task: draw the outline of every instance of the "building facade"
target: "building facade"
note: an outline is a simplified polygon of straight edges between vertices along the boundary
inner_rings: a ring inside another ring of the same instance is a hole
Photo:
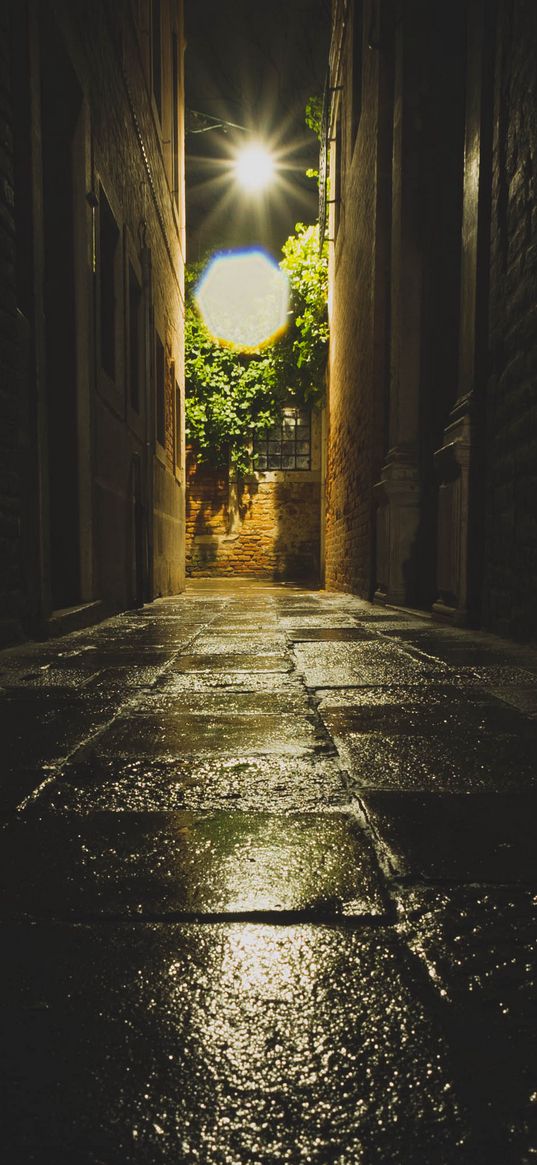
[[[330,59],[330,289],[331,337],[326,496],[325,578],[327,587],[354,591],[380,601],[432,610],[437,618],[478,625],[522,639],[537,636],[537,313],[536,296],[537,226],[537,102],[536,98],[537,8],[527,0],[335,0]]]
[[[184,581],[183,321],[184,317],[184,109],[182,0],[99,0],[91,5],[63,0],[24,0],[2,6],[1,156],[2,370],[1,402],[4,449],[0,502],[2,529],[1,601],[5,637],[19,629],[42,634],[58,611],[89,618],[96,603],[102,611],[121,609],[182,588]]]

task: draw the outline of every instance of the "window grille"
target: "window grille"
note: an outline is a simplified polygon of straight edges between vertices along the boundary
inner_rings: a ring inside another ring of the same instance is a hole
[[[285,407],[280,421],[269,429],[254,436],[254,467],[261,471],[286,470],[309,470],[311,466],[311,415],[308,410],[292,407]]]

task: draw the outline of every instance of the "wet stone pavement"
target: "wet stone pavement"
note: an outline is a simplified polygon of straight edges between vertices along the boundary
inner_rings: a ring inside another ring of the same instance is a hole
[[[536,983],[537,652],[481,634],[460,631],[351,597],[274,584],[193,583],[184,594],[53,641],[22,646],[0,654],[0,709],[2,740],[0,868],[2,1112],[1,1159],[8,1165],[279,1165],[528,1165],[537,1160]]]

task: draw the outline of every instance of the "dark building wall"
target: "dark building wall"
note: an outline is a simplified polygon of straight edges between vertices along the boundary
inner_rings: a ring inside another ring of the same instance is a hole
[[[0,642],[17,634],[25,609],[22,574],[20,529],[22,494],[19,402],[21,394],[22,367],[19,357],[17,308],[14,195],[13,118],[13,100],[9,54],[9,27],[7,10],[4,4],[0,9]]]
[[[483,616],[487,625],[513,636],[537,635],[535,599],[537,592],[537,72],[537,6],[529,0],[502,0],[498,7],[495,50],[495,91],[491,228],[490,299],[490,365],[487,388],[486,430],[487,464],[485,564],[483,586]]]
[[[456,0],[447,6],[418,0],[334,0],[331,60],[331,316],[331,339],[326,498],[326,583],[386,602],[432,609],[437,618],[476,624],[519,637],[535,636],[534,594],[537,557],[536,323],[535,266],[537,215],[535,203],[537,10],[528,0]],[[356,61],[362,72],[360,116],[357,120]],[[356,20],[362,21],[362,40],[357,35]]]
[[[15,304],[19,312],[19,369],[27,384],[20,396],[19,440],[25,451],[18,552],[22,562],[22,603],[29,628],[43,626],[51,611],[99,600],[116,609],[184,586],[183,293],[184,248],[183,43],[181,0],[79,3],[29,0],[8,6],[9,75],[16,91],[13,104],[16,274]]]
[[[463,126],[464,28],[462,1],[437,7],[422,0],[376,4],[359,0],[346,4],[341,0],[334,9],[331,186],[331,334],[326,556],[326,584],[371,595],[375,590],[419,603],[434,601],[436,486],[433,456],[450,403],[456,395]],[[405,557],[405,572],[396,578],[394,540]]]

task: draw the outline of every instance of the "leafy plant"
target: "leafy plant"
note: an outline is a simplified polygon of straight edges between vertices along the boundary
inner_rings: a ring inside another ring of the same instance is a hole
[[[251,471],[252,458],[249,448],[253,435],[274,425],[280,419],[284,404],[317,405],[323,398],[328,338],[327,302],[327,248],[319,256],[318,227],[299,223],[282,248],[283,257],[280,265],[287,273],[290,281],[292,314],[286,332],[271,345],[246,354],[219,343],[210,336],[196,308],[193,292],[202,270],[202,264],[190,266],[186,273],[185,371],[186,379],[186,435],[198,462],[207,461],[216,466],[230,465],[240,475]]]

